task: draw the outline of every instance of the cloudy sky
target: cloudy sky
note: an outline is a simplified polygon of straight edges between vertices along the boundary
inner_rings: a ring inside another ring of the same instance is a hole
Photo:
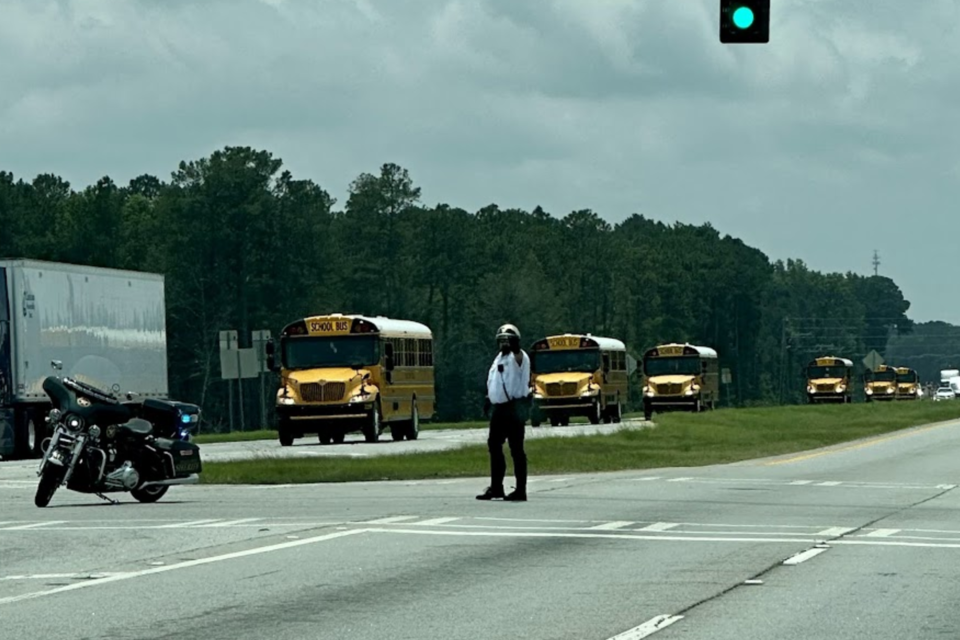
[[[720,45],[716,0],[0,0],[0,168],[29,179],[41,172],[55,172],[80,188],[107,174],[122,183],[143,172],[167,178],[180,160],[200,158],[225,145],[251,145],[274,152],[297,177],[312,178],[344,203],[347,184],[359,174],[393,161],[409,169],[427,204],[447,202],[473,211],[489,203],[529,209],[539,204],[556,215],[590,207],[613,223],[635,212],[669,222],[708,222],[777,258],[798,257],[817,270],[870,272],[874,248],[880,252],[882,273],[895,279],[912,302],[912,317],[960,322],[960,216],[953,215],[960,192],[960,67],[959,0],[883,0],[774,0],[770,45]]]

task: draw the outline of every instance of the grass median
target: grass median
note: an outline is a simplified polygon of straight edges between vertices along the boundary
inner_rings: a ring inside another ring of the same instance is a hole
[[[194,437],[193,441],[199,444],[206,444],[232,442],[243,442],[278,439],[276,430],[265,429],[252,431],[237,431],[221,433],[201,433]],[[459,422],[421,423],[420,428],[424,431],[487,428],[488,424],[486,421],[466,421]],[[575,418],[573,422],[588,423],[585,418]],[[627,414],[624,418],[640,417],[640,414]],[[389,427],[385,433],[387,439],[389,439]],[[315,438],[313,435],[304,437]]]
[[[528,439],[526,446],[532,475],[629,470],[668,467],[694,467],[804,451],[935,422],[960,419],[960,402],[920,402],[878,403],[831,406],[793,406],[768,408],[719,410],[700,414],[674,413],[659,416],[655,428],[637,429],[624,428],[609,434]],[[488,454],[484,445],[473,445],[441,452],[399,454],[364,458],[332,457],[304,459],[264,458],[232,462],[205,463],[201,481],[206,484],[274,484],[425,479],[486,476],[489,468]]]

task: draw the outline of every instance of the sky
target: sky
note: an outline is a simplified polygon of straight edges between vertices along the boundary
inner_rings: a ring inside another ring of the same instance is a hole
[[[107,174],[120,184],[145,172],[167,179],[180,161],[202,158],[225,146],[247,145],[273,152],[296,177],[315,180],[344,205],[350,181],[391,161],[408,169],[427,206],[442,202],[474,211],[489,204],[530,209],[538,205],[557,216],[588,207],[613,224],[635,213],[670,223],[711,224],[778,259],[798,258],[816,270],[871,273],[874,249],[880,253],[880,273],[895,279],[912,305],[908,315],[919,321],[938,319],[960,324],[960,297],[955,292],[960,255],[960,217],[953,214],[960,176],[960,0],[773,0],[769,45],[723,45],[718,38],[719,0],[0,0],[0,168],[29,180],[39,173],[57,173],[79,190]]]

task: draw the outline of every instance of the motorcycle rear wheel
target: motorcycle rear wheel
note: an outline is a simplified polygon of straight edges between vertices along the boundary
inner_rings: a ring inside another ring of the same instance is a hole
[[[142,503],[152,503],[157,501],[165,495],[169,488],[169,486],[150,486],[130,491],[131,495],[137,500]]]

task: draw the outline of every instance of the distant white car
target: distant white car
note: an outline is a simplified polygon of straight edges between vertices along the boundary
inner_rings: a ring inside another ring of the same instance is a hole
[[[934,401],[948,400],[952,400],[956,398],[956,393],[952,388],[948,386],[944,386],[937,389],[936,393],[934,396]]]

